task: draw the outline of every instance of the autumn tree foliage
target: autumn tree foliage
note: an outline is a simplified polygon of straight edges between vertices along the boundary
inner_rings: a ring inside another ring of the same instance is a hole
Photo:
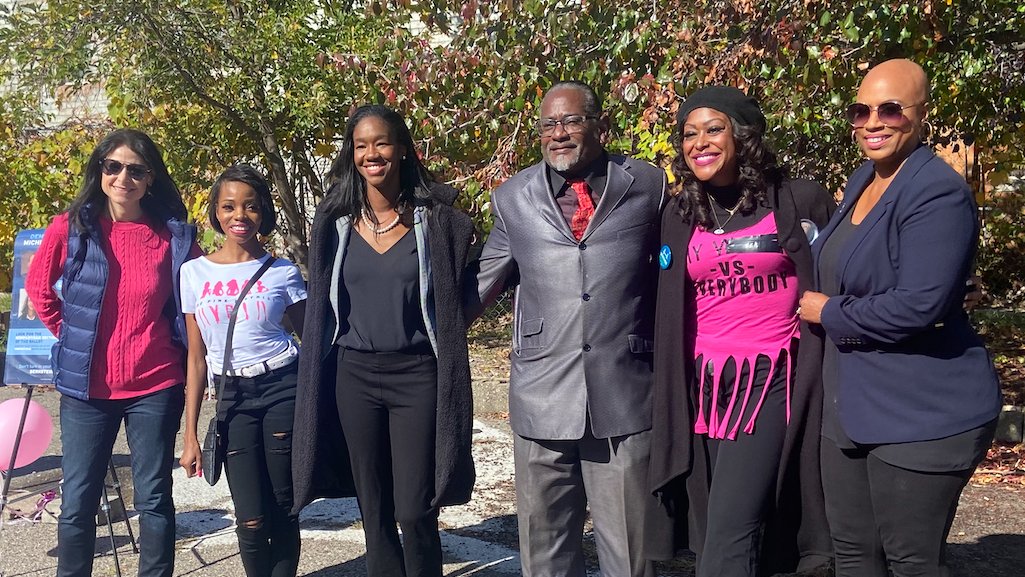
[[[0,12],[0,54],[10,89],[21,98],[61,97],[85,86],[104,86],[109,118],[113,125],[137,126],[149,132],[164,149],[172,174],[187,195],[192,213],[202,220],[210,182],[226,166],[239,160],[263,165],[276,192],[280,214],[278,230],[285,251],[297,262],[304,263],[311,209],[323,194],[323,162],[333,151],[334,134],[342,127],[351,106],[369,95],[342,81],[335,70],[323,65],[326,54],[371,52],[380,38],[392,35],[383,18],[375,21],[341,3],[331,1],[281,2],[186,0],[176,2],[59,0],[15,5]],[[68,199],[75,189],[67,188],[56,193]]]
[[[25,7],[0,15],[1,70],[18,71],[18,85],[40,94],[98,81],[106,87],[113,123],[143,126],[162,143],[197,216],[211,178],[227,163],[240,159],[258,161],[271,175],[282,211],[281,233],[288,256],[304,263],[310,212],[325,190],[323,174],[349,111],[358,104],[380,101],[405,113],[431,170],[464,190],[460,203],[488,229],[488,194],[499,182],[540,157],[534,125],[543,90],[556,80],[574,78],[590,83],[603,97],[614,127],[608,147],[665,165],[672,152],[674,112],[686,94],[707,83],[733,84],[758,97],[769,116],[771,141],[793,173],[814,178],[836,191],[860,160],[842,115],[866,69],[885,58],[902,56],[923,64],[935,84],[928,106],[933,141],[969,155],[970,179],[981,194],[986,175],[1021,165],[1025,141],[1022,106],[1025,96],[1025,5],[1013,0],[879,2],[795,0],[623,0],[614,3],[583,0],[371,0],[357,4],[327,0],[259,2],[255,0],[158,2],[134,0],[64,0]]]
[[[420,90],[443,94],[458,119],[487,118],[492,129],[481,149],[494,151],[478,169],[486,189],[491,175],[501,178],[534,158],[533,135],[517,129],[523,113],[535,111],[542,88],[555,79],[577,77],[589,82],[605,95],[616,130],[613,146],[657,162],[671,152],[668,145],[676,106],[690,92],[707,83],[733,84],[757,96],[770,116],[770,136],[784,159],[799,173],[815,177],[836,188],[859,159],[841,112],[852,100],[865,69],[890,57],[908,57],[924,64],[935,85],[928,107],[936,143],[964,140],[976,144],[985,168],[1017,162],[1023,133],[1022,98],[1025,94],[1025,47],[1021,30],[1025,20],[1025,7],[1015,2],[913,2],[723,1],[525,2],[472,0],[468,2],[419,2],[428,22],[454,37],[440,64],[444,78],[434,83],[431,67],[417,67],[416,78],[428,85]],[[418,90],[396,90],[415,109],[425,101]],[[480,136],[463,129],[454,139],[481,145]],[[392,82],[382,82],[382,92],[396,88]],[[473,121],[469,130],[483,129],[482,122]]]

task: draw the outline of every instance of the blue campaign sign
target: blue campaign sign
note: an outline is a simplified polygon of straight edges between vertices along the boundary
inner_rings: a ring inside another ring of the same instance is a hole
[[[4,384],[19,384],[36,385],[52,383],[53,374],[50,362],[51,348],[56,339],[39,319],[25,289],[25,280],[32,260],[42,240],[44,229],[30,229],[19,232],[15,238],[12,283],[12,304],[7,345]]]

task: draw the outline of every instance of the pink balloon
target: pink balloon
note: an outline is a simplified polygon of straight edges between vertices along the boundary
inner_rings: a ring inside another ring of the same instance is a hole
[[[46,409],[34,401],[29,401],[29,406],[14,468],[23,467],[35,461],[45,453],[52,439],[53,429],[52,420]],[[10,399],[0,404],[0,470],[6,470],[9,465],[18,428],[24,406],[24,399]]]

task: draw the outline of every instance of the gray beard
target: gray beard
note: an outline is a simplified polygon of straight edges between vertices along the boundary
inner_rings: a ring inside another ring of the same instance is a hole
[[[580,149],[575,149],[571,155],[560,155],[558,159],[552,159],[546,158],[545,161],[550,167],[560,172],[565,172],[579,163],[580,157]]]

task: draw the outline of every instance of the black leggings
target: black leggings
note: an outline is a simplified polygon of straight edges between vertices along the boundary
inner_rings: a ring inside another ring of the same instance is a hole
[[[296,575],[300,549],[298,517],[291,514],[292,503],[291,452],[297,365],[293,364],[254,378],[230,378],[225,386],[224,399],[219,405],[227,424],[227,452],[225,470],[235,508],[240,555],[247,577],[292,577]]]
[[[763,522],[776,494],[777,478],[786,430],[786,364],[780,361],[769,385],[770,389],[758,414],[754,431],[750,435],[740,431],[735,440],[713,439],[701,434],[695,438],[695,468],[702,467],[688,484],[689,490],[694,492],[692,501],[698,530],[703,534],[691,542],[698,554],[696,576],[701,577],[753,577],[758,570],[759,542]],[[767,357],[759,356],[751,406],[761,395],[769,364]],[[724,368],[724,383],[732,383],[736,368],[731,360]],[[702,498],[707,490],[706,510],[701,512]],[[748,369],[742,371],[741,382],[746,382]],[[743,417],[745,424],[751,414],[749,410]]]
[[[956,511],[959,497],[974,469],[946,472],[918,472],[890,465],[872,454],[869,448],[841,449],[830,439],[823,437],[821,447],[821,465],[827,514],[835,551],[837,577],[887,577],[891,572],[894,577],[928,576],[939,577],[950,575],[945,563],[946,540]]]
[[[370,577],[442,577],[442,560],[437,508],[430,506],[434,496],[437,387],[437,365],[433,355],[390,353],[369,353],[339,349],[336,391],[339,417],[349,452],[357,496],[365,531],[367,571]],[[396,521],[402,530],[403,540],[399,542]]]

